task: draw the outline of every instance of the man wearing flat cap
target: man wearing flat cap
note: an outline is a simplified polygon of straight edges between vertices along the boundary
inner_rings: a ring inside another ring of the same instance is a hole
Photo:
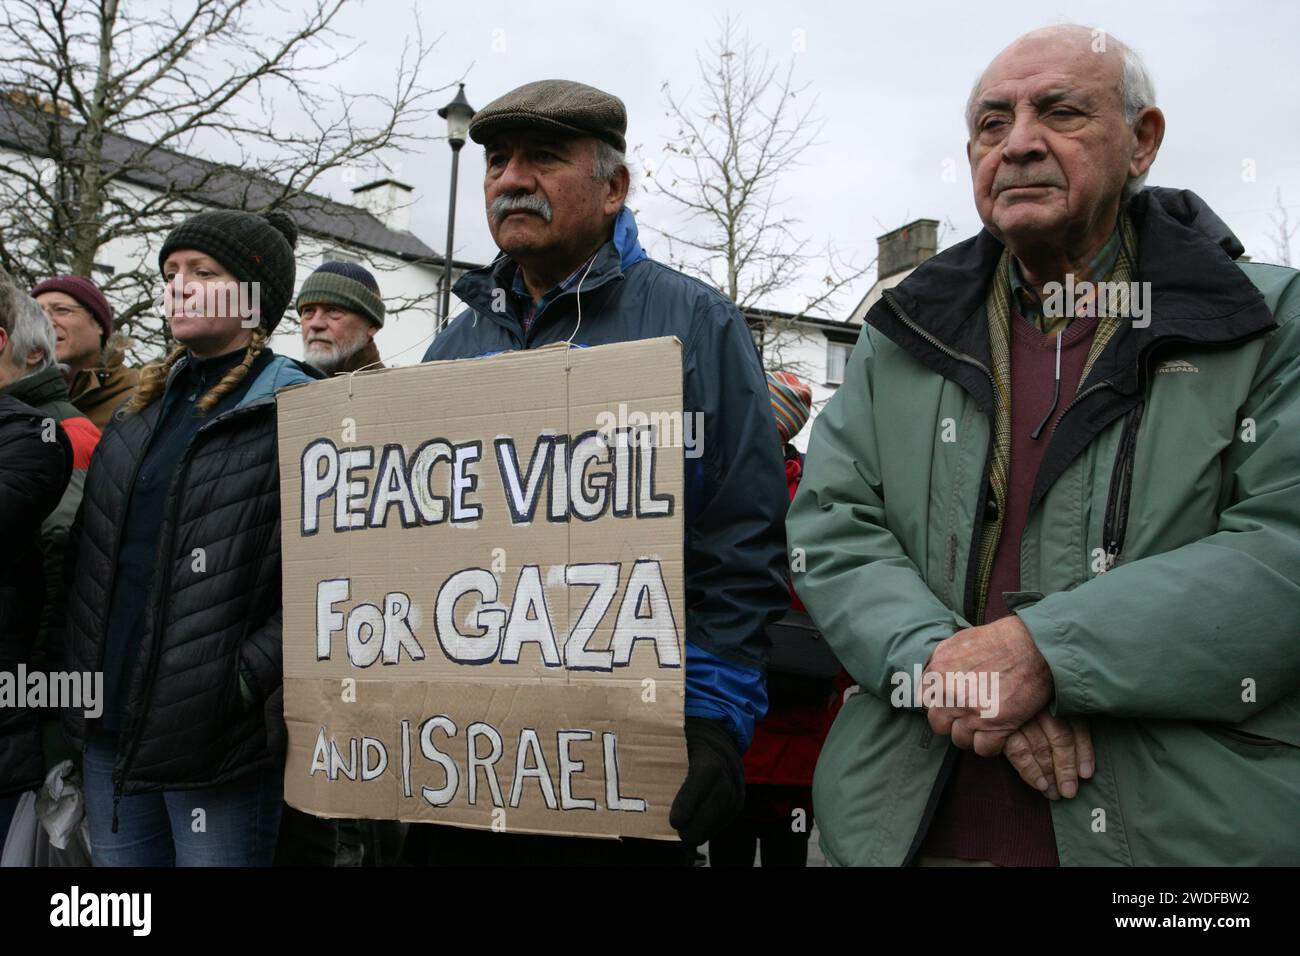
[[[687,848],[698,846],[731,821],[743,805],[743,754],[765,709],[766,622],[787,608],[782,520],[788,500],[778,448],[771,440],[771,415],[766,382],[745,321],[735,305],[715,290],[648,258],[638,242],[634,216],[624,205],[629,189],[625,107],[618,98],[580,83],[551,79],[523,85],[478,112],[468,134],[485,148],[484,188],[489,228],[502,253],[489,265],[461,277],[454,292],[468,307],[435,339],[424,360],[456,359],[565,342],[588,346],[673,335],[683,343],[684,412],[703,422],[702,456],[685,459],[686,735],[689,771],[669,813]],[[433,863],[480,862],[678,863],[686,859],[683,845],[656,841],[611,841],[480,832],[447,827],[413,826],[407,854]]]

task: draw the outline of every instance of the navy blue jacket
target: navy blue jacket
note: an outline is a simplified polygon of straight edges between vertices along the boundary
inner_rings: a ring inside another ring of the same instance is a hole
[[[599,250],[584,279],[547,300],[525,337],[520,315],[527,302],[512,290],[517,265],[504,253],[488,266],[464,275],[453,289],[468,307],[439,334],[424,356],[425,361],[468,358],[573,340],[574,345],[591,346],[673,335],[683,343],[684,413],[702,413],[702,456],[685,459],[686,714],[723,721],[744,751],[767,707],[765,674],[769,645],[764,625],[789,607],[783,524],[788,502],[784,468],[764,373],[746,323],[734,304],[711,287],[645,257],[631,212],[625,208],[617,220],[613,238]],[[582,311],[579,329],[576,304],[580,294]]]

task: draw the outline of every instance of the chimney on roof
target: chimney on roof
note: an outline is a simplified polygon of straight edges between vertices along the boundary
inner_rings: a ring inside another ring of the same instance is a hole
[[[19,106],[37,110],[41,112],[52,114],[56,113],[56,107],[53,100],[43,97],[38,94],[15,87],[8,87],[3,90],[3,97]],[[57,114],[63,119],[71,118],[71,108],[69,104],[60,102],[57,107]]]
[[[391,230],[402,232],[409,232],[409,212],[413,187],[390,178],[386,178],[357,187],[352,190],[354,204],[372,214]]]
[[[920,219],[878,237],[877,281],[918,266],[937,252],[938,220]]]

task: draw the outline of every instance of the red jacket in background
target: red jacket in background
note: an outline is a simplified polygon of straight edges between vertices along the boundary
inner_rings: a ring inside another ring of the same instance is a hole
[[[783,700],[781,692],[782,677],[778,675],[775,688],[769,673],[770,704],[768,714],[757,724],[751,745],[744,758],[746,784],[811,787],[815,766],[821,749],[842,701],[842,679],[835,679],[833,687],[828,685],[824,701],[812,702]],[[792,500],[801,478],[802,464],[798,451],[787,445],[785,461],[788,492]],[[792,610],[806,612],[803,604],[791,586]]]

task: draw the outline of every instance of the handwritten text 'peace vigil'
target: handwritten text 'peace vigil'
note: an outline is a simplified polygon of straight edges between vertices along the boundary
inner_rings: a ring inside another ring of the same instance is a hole
[[[402,444],[390,443],[377,452],[373,445],[339,449],[331,439],[319,438],[305,448],[301,457],[301,535],[316,535],[321,525],[319,511],[323,503],[333,498],[333,531],[386,527],[391,511],[396,508],[403,528],[444,523],[463,525],[479,522],[485,517],[482,503],[471,498],[479,489],[475,464],[482,458],[483,442],[478,440],[456,443],[438,437],[422,443],[409,458]],[[531,524],[538,510],[543,483],[549,487],[544,517],[550,522],[594,521],[608,513],[617,518],[656,518],[674,514],[674,496],[655,493],[657,439],[653,426],[634,426],[607,433],[595,429],[575,436],[542,434],[536,439],[526,468],[522,468],[513,437],[504,436],[494,439],[495,456],[512,525]]]

